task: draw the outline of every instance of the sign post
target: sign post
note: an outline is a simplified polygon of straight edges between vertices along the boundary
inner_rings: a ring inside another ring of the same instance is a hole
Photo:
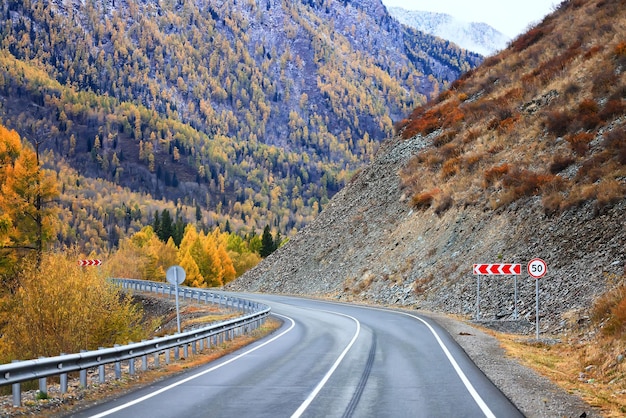
[[[178,333],[180,333],[181,329],[179,309],[178,290],[178,285],[183,283],[186,276],[186,272],[181,266],[175,265],[167,269],[166,275],[166,280],[171,284],[175,285],[176,301],[176,305],[177,325]]]
[[[547,272],[547,265],[545,261],[539,258],[534,258],[528,263],[527,270],[530,276],[536,279],[536,339],[539,340],[539,279],[544,276]]]
[[[473,264],[473,274],[478,276],[477,277],[476,319],[480,320],[480,275],[515,275],[515,286],[514,317],[516,319],[518,318],[517,301],[517,278],[516,276],[521,274],[521,264]]]

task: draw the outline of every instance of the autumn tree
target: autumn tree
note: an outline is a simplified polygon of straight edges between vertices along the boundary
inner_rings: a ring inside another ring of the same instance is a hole
[[[13,298],[4,306],[6,315],[10,311],[10,320],[6,326],[0,330],[0,363],[8,362],[14,359],[24,359],[58,355],[62,352],[77,352],[83,349],[96,349],[100,346],[111,346],[139,340],[147,336],[143,329],[141,308],[133,304],[130,296],[122,294],[120,290],[98,276],[97,269],[86,269],[77,265],[76,261],[78,254],[71,251],[65,254],[45,253],[39,269],[34,263],[25,265],[22,273],[23,281]]]
[[[273,252],[274,244],[273,239],[269,225],[266,225],[263,231],[261,241],[262,245],[260,251],[260,255],[264,258],[268,256]]]
[[[0,124],[0,268],[0,276],[5,288],[14,291],[16,287],[14,269],[20,259],[29,253],[34,252],[36,256],[36,264],[40,262],[45,244],[54,237],[55,227],[55,210],[51,203],[58,195],[55,179],[52,174],[40,167],[38,154],[28,145],[23,146],[19,136],[15,131],[10,131]]]

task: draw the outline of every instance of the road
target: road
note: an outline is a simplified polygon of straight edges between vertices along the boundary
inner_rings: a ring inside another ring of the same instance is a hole
[[[521,413],[481,372],[447,333],[431,320],[414,314],[374,308],[273,295],[246,295],[245,297],[270,305],[274,314],[284,321],[282,327],[270,336],[207,365],[72,415],[77,417],[252,417],[522,417]]]

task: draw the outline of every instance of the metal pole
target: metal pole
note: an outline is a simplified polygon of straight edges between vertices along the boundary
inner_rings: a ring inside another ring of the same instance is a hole
[[[536,339],[539,340],[539,279],[536,279]]]
[[[174,269],[175,281],[176,304],[177,321],[177,325],[178,333],[181,333],[180,317],[179,312],[178,284],[177,269]]]
[[[478,275],[477,278],[477,291],[476,310],[476,319],[479,320],[480,318],[480,275]]]
[[[514,304],[514,319],[517,320],[518,318],[518,287],[517,276],[514,276],[514,293],[515,297]]]

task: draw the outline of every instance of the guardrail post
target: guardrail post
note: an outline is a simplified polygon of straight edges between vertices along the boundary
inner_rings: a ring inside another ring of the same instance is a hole
[[[183,347],[183,356],[186,360],[189,356],[189,344],[187,343],[185,343]]]
[[[81,369],[79,373],[80,387],[85,388],[87,387],[87,370],[85,369]],[[81,353],[86,352],[86,350],[80,350]]]
[[[47,398],[47,379],[46,377],[42,377],[38,379],[39,392],[41,393],[43,398]],[[43,359],[46,357],[39,357],[39,359]]]
[[[201,338],[199,341],[199,351],[202,352],[204,351],[204,338]]]
[[[13,407],[20,407],[22,406],[21,399],[21,383],[16,383],[12,384],[12,395]],[[16,363],[20,361],[18,360],[12,360],[12,363]]]
[[[170,364],[170,350],[169,348],[165,350],[165,358],[166,364]]]
[[[105,383],[106,379],[106,374],[105,365],[103,364],[98,366],[99,372],[99,383]],[[102,350],[104,349],[104,347],[100,347],[97,349]]]
[[[176,346],[175,348],[174,346],[174,358],[177,362],[180,358],[180,346]]]
[[[121,378],[121,362],[117,361],[115,363],[115,378],[118,380],[122,379]],[[118,347],[120,346],[119,344],[115,344],[114,347]]]
[[[141,367],[142,371],[146,371],[148,369],[147,360],[147,355],[143,354],[145,355],[142,355],[142,365]],[[157,351],[157,355],[158,357],[158,353]],[[145,341],[144,339],[143,341]]]
[[[192,355],[196,355],[197,353],[197,346],[196,341],[193,341],[191,344],[191,349]]]
[[[63,394],[67,393],[68,387],[68,377],[67,373],[61,373],[60,376],[60,389],[62,394]],[[61,353],[61,356],[63,356],[67,354],[68,353]]]
[[[135,359],[134,357],[130,359],[129,360],[129,375],[131,375],[131,376],[135,374]]]

